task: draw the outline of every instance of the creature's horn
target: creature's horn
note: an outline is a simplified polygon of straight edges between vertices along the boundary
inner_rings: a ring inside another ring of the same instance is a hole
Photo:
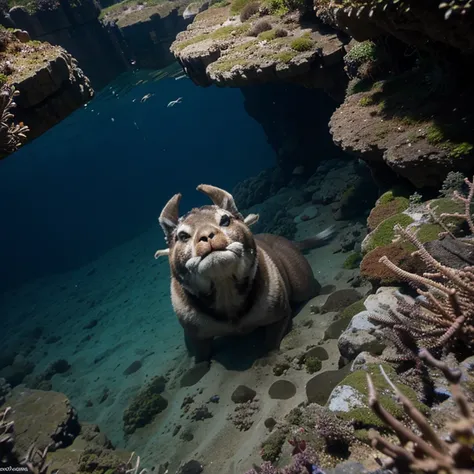
[[[162,227],[167,243],[169,243],[171,235],[177,226],[179,218],[179,205],[182,195],[180,194],[175,194],[168,202],[163,209],[158,220],[161,227]]]
[[[232,195],[226,191],[216,187],[209,185],[200,184],[197,188],[197,190],[207,195],[211,200],[214,204],[228,211],[232,214],[239,219],[244,220],[243,215],[239,212]]]

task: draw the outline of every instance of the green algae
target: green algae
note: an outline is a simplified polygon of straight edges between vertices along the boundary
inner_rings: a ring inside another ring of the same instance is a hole
[[[319,371],[322,367],[322,363],[320,359],[317,357],[306,357],[305,359],[305,363],[306,369],[308,373],[312,374]]]
[[[343,268],[348,269],[354,269],[358,268],[360,263],[362,259],[362,254],[359,252],[352,252],[346,259],[343,264]]]
[[[313,40],[312,40],[306,36],[302,36],[291,41],[290,45],[292,49],[298,52],[305,52],[310,50],[313,49],[315,44]]]
[[[176,50],[180,51],[189,46],[209,39],[216,40],[224,39],[232,36],[236,37],[242,35],[248,31],[250,25],[244,24],[240,25],[230,25],[219,28],[208,34],[201,34],[187,40],[180,42],[176,45]]]
[[[378,364],[367,364],[367,370],[357,370],[346,377],[339,385],[347,385],[358,391],[362,396],[362,401],[368,405],[368,396],[367,373],[370,374],[378,395],[381,404],[391,415],[400,420],[406,416],[401,404],[397,403],[392,395],[393,391],[382,374]],[[385,428],[384,424],[374,413],[368,406],[355,408],[347,412],[337,412],[337,415],[343,419],[351,421],[355,424],[356,429],[372,427],[381,428]],[[382,364],[383,369],[400,392],[404,395],[414,404],[417,409],[425,415],[429,413],[428,407],[418,400],[418,395],[413,389],[399,382],[395,371],[392,367],[386,364]]]
[[[380,223],[374,231],[370,235],[369,241],[365,251],[366,253],[378,247],[389,245],[393,240],[395,236],[394,230],[394,226],[398,224],[405,228],[410,224],[414,222],[410,216],[401,213],[390,217]]]

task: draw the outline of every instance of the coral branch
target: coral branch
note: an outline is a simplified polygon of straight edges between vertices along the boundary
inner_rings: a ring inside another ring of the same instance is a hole
[[[460,372],[449,369],[445,363],[437,360],[427,350],[422,350],[419,357],[428,364],[441,370],[451,384],[451,390],[458,404],[460,415],[459,420],[451,424],[450,435],[445,443],[431,427],[426,419],[413,405],[394,385],[381,367],[381,371],[403,406],[406,414],[419,428],[423,437],[419,436],[389,414],[381,405],[370,376],[367,374],[369,394],[369,405],[378,417],[397,434],[403,446],[396,446],[372,431],[369,435],[372,440],[372,446],[390,458],[389,468],[395,466],[399,472],[407,473],[414,472],[436,473],[443,472],[448,472],[452,474],[462,474],[470,472],[474,469],[474,459],[472,455],[474,444],[474,418],[464,395],[459,387]],[[409,448],[407,440],[413,442],[413,446]]]

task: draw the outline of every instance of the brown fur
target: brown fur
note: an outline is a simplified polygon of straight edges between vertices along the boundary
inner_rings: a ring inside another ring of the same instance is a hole
[[[266,327],[266,346],[268,350],[278,348],[291,320],[291,303],[304,302],[317,294],[320,286],[314,278],[310,265],[295,244],[281,237],[269,234],[253,235],[245,221],[255,223],[259,216],[250,216],[245,220],[238,210],[231,195],[225,191],[211,186],[202,185],[197,188],[210,197],[214,205],[194,209],[180,219],[178,208],[181,195],[175,195],[164,208],[159,219],[168,244],[168,251],[158,251],[156,256],[168,254],[171,272],[171,295],[173,307],[185,332],[185,338],[190,350],[194,352],[197,360],[209,358],[212,339],[218,336],[248,333],[259,327]]]

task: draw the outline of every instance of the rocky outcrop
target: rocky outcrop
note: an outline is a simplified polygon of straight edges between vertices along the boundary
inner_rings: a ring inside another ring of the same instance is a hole
[[[13,390],[7,401],[9,407],[11,407],[12,415],[15,421],[15,450],[19,458],[24,457],[30,447],[34,444],[38,449],[43,450],[49,446],[49,451],[54,451],[59,448],[69,446],[80,431],[80,427],[75,410],[71,407],[66,396],[57,392],[25,389],[25,387],[18,387]]]
[[[76,60],[62,48],[45,43],[30,41],[22,42],[10,34],[5,40],[5,50],[1,55],[1,67],[4,72],[4,80],[6,84],[15,88],[20,93],[15,99],[17,106],[12,112],[16,123],[24,123],[30,128],[26,138],[31,139],[40,135],[59,122],[90,99],[94,95],[89,81],[77,64]]]
[[[404,85],[399,84],[400,89],[391,87],[393,79],[378,83],[369,91],[348,95],[343,103],[336,111],[330,121],[330,129],[334,140],[342,149],[363,159],[374,168],[386,167],[413,184],[417,188],[431,187],[439,189],[448,172],[454,169],[469,174],[473,168],[473,146],[463,137],[451,139],[449,135],[453,123],[459,121],[458,134],[465,128],[466,109],[457,99],[455,104],[451,103],[451,111],[447,113],[443,103],[427,100],[426,93],[422,91],[423,83],[419,83],[418,97],[407,94],[403,97]],[[410,79],[405,76],[403,82],[407,83]],[[413,81],[421,79],[417,76]]]
[[[80,424],[76,412],[65,395],[57,392],[25,389],[25,387],[18,387],[8,396],[7,401],[0,409],[0,421],[4,422],[3,429],[8,422],[8,429],[1,433],[2,462],[9,466],[23,470],[20,466],[27,466],[33,472],[61,472],[67,474],[74,474],[80,472],[124,472],[131,469],[132,454],[126,451],[114,450],[111,442],[100,430],[98,426],[84,423]],[[50,469],[42,470],[47,464]]]
[[[298,12],[287,16],[283,19],[264,10],[244,22],[231,14],[231,6],[211,9],[197,15],[192,25],[184,32],[180,33],[170,48],[187,73],[196,84],[203,86],[214,84],[221,86],[239,87],[250,84],[259,84],[273,82],[292,82],[312,87],[324,88],[336,96],[340,92],[345,81],[342,71],[341,62],[344,52],[344,45],[332,29],[324,28],[317,24],[311,24],[302,28]]]
[[[192,20],[192,16],[184,19],[182,7],[172,2],[150,7],[120,17],[116,24],[126,45],[127,53],[134,60],[137,67],[147,69],[157,69],[166,67],[174,61],[174,57],[169,48],[179,32],[183,31]]]
[[[349,34],[358,41],[372,39],[385,35],[391,35],[408,44],[414,45],[419,48],[436,50],[443,47],[451,47],[464,51],[474,52],[474,31],[472,27],[472,13],[468,2],[457,1],[447,2],[427,0],[422,0],[415,2],[383,0],[366,0],[354,2],[343,0],[315,0],[314,5],[317,15],[325,19],[329,23]]]
[[[10,10],[9,17],[15,27],[27,31],[34,40],[46,41],[54,45],[61,46],[77,59],[80,66],[93,83],[95,88],[101,88],[130,66],[119,46],[116,39],[99,20],[100,8],[95,0],[81,0],[73,2],[66,0],[59,0],[50,7],[46,3],[35,11],[28,11],[22,7],[15,7]]]

